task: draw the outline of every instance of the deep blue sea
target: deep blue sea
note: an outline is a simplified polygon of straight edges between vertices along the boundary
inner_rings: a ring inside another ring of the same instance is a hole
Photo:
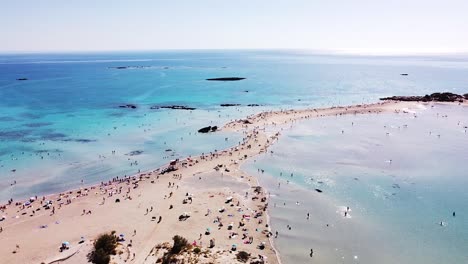
[[[224,133],[198,134],[197,129],[209,125],[221,125],[230,120],[267,109],[318,107],[373,102],[384,96],[399,95],[420,95],[440,91],[468,93],[468,58],[459,56],[431,57],[376,57],[314,54],[300,51],[173,51],[163,52],[44,54],[0,54],[0,201],[58,192],[158,167],[172,159],[228,147],[236,144],[242,135]],[[278,241],[280,252],[293,263],[302,263],[309,255],[292,246],[296,240],[307,249],[315,246],[320,250],[316,256],[325,263],[375,263],[380,253],[388,259],[402,254],[389,263],[419,263],[462,263],[468,251],[466,209],[461,209],[468,201],[461,183],[466,184],[464,165],[467,161],[456,156],[466,154],[467,138],[453,132],[458,128],[451,122],[452,131],[445,131],[441,138],[447,140],[443,160],[439,158],[440,153],[403,140],[393,148],[375,154],[370,151],[387,139],[385,134],[373,135],[365,132],[383,133],[383,121],[376,120],[361,126],[366,128],[362,135],[354,134],[350,145],[338,140],[339,136],[317,126],[298,130],[284,139],[298,149],[277,145],[285,157],[270,157],[249,168],[254,172],[261,164],[272,178],[264,182],[276,184],[279,170],[288,171],[293,163],[297,177],[281,195],[294,201],[296,192],[314,196],[309,201],[300,201],[324,214],[321,224],[332,220],[338,227],[334,233],[322,233],[320,225],[311,228],[302,223],[293,223],[302,226],[298,229],[311,231],[309,236]],[[341,225],[338,206],[352,206],[351,227]],[[272,209],[273,227],[278,227],[288,221],[284,210]],[[322,178],[326,195],[316,197],[309,178]],[[349,121],[324,120],[335,131],[343,127],[350,131]],[[245,80],[230,82],[209,82],[206,78],[244,76]],[[196,110],[150,109],[161,105],[183,105]],[[424,129],[425,123],[417,123],[408,137],[417,137]],[[290,157],[308,156],[307,162],[292,162]],[[326,136],[303,136],[310,129]],[[384,161],[390,159],[398,169],[390,170]],[[401,247],[386,241],[409,240]],[[459,212],[456,221],[448,217],[453,209]],[[389,116],[387,124],[405,122]],[[431,123],[430,111],[426,121],[436,129],[441,123]],[[224,103],[242,104],[238,107],[220,107]],[[438,229],[438,221],[447,221],[448,225]],[[118,107],[126,104],[134,104],[136,109]],[[442,176],[448,177],[446,181],[432,180]],[[328,237],[326,241],[312,234]],[[381,213],[368,209],[382,208]],[[362,184],[353,185],[357,177]],[[339,241],[345,241],[347,246],[343,248]],[[331,159],[342,163],[327,163]],[[430,138],[417,144],[426,144]],[[298,208],[294,213],[303,214]],[[251,108],[248,104],[260,104]],[[403,155],[404,149],[412,149]],[[419,162],[410,162],[412,157]]]

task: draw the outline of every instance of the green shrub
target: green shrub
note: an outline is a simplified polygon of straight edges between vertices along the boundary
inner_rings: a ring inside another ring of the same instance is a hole
[[[116,253],[117,242],[117,238],[115,235],[111,234],[103,234],[98,237],[99,238],[95,241],[93,250],[88,254],[88,260],[93,263],[98,264],[108,264],[110,261],[110,255],[115,255]]]
[[[177,254],[181,252],[184,247],[188,246],[188,240],[178,235],[177,235],[173,237],[174,244],[170,252],[172,254]]]
[[[195,247],[193,251],[196,255],[197,254],[201,253],[201,249],[197,247],[196,248]]]
[[[92,251],[90,260],[92,263],[99,264],[108,264],[110,261],[110,255],[106,253],[102,248]]]
[[[246,253],[248,252],[243,251],[239,251],[236,255],[237,260],[241,262],[246,263],[250,257],[250,254]]]
[[[174,243],[172,247],[169,252],[165,253],[163,257],[162,258],[162,264],[168,264],[175,263],[177,262],[176,258],[179,253],[185,248],[189,245],[188,240],[178,235],[177,235],[173,237],[173,239]],[[193,251],[195,252],[197,248]]]

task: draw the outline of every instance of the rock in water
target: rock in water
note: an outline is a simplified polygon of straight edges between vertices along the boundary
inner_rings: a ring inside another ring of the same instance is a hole
[[[431,101],[438,102],[452,102],[461,101],[465,98],[466,99],[464,96],[448,92],[443,92],[445,93],[434,93],[430,95],[420,96],[395,96],[383,98],[379,99],[381,100],[385,100],[404,101],[418,101],[427,102]]]
[[[221,107],[227,107],[236,106],[240,106],[240,104],[228,103],[224,104],[220,104]]]
[[[246,79],[247,78],[239,77],[223,77],[219,78],[213,78],[205,79],[208,81],[237,81]]]
[[[135,109],[138,107],[135,105],[131,104],[127,104],[125,105],[121,105],[118,107],[123,108],[128,108]]]
[[[218,128],[217,126],[206,126],[208,127],[204,127],[198,130],[199,133],[203,133],[216,132]]]
[[[189,107],[180,105],[170,105],[162,106],[154,105],[156,106],[151,106],[150,109],[161,109],[159,108],[166,109],[183,110],[193,110],[197,109],[193,107]]]
[[[198,130],[199,133],[207,133],[211,131],[212,129],[212,127],[210,126],[206,126],[208,127],[204,127]]]

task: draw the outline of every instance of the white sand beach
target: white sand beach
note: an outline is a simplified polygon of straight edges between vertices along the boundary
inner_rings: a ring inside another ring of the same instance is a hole
[[[0,223],[0,253],[3,263],[57,263],[56,260],[65,259],[59,263],[87,263],[86,256],[91,249],[93,241],[99,234],[114,231],[125,239],[121,244],[121,253],[113,257],[113,263],[156,263],[158,255],[154,247],[160,243],[171,242],[174,235],[181,235],[194,245],[210,251],[198,263],[236,263],[235,254],[231,249],[234,243],[239,251],[247,251],[253,257],[263,258],[266,263],[280,263],[274,247],[273,232],[268,225],[268,191],[258,186],[256,179],[240,170],[240,166],[245,160],[266,152],[281,134],[282,125],[292,124],[304,119],[338,115],[390,112],[413,115],[408,109],[417,108],[419,103],[413,102],[383,102],[374,104],[318,109],[291,110],[264,112],[239,120],[234,120],[224,126],[222,130],[243,133],[244,140],[231,148],[213,153],[207,153],[177,161],[176,170],[161,175],[165,167],[122,179],[115,178],[97,186],[90,186],[43,197],[31,197],[30,201],[13,201],[2,206],[1,214],[5,218]],[[60,244],[65,241],[70,242],[70,249],[59,253]],[[211,238],[216,240],[215,247],[208,249]],[[265,133],[266,126],[275,133]],[[181,222],[179,216],[190,216]],[[258,246],[265,244],[263,250]]]

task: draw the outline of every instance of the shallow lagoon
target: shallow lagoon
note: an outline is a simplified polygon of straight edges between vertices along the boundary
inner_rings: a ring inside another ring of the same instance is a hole
[[[268,188],[271,194],[270,209],[272,220],[272,229],[279,232],[279,236],[275,241],[285,263],[305,263],[310,261],[310,248],[314,249],[314,261],[325,263],[466,263],[468,259],[468,211],[467,207],[468,193],[465,189],[468,183],[468,176],[465,166],[468,161],[468,135],[465,128],[468,124],[468,107],[438,105],[433,108],[417,110],[415,114],[382,114],[330,117],[304,121],[284,130],[279,142],[270,149],[274,153],[268,153],[245,165],[243,169],[260,177],[260,182]],[[345,219],[344,213],[349,205],[350,211]],[[265,169],[265,174],[259,173],[257,169]],[[305,219],[308,211],[311,219]],[[451,215],[455,210],[456,218]],[[321,189],[321,194],[314,189]]]

